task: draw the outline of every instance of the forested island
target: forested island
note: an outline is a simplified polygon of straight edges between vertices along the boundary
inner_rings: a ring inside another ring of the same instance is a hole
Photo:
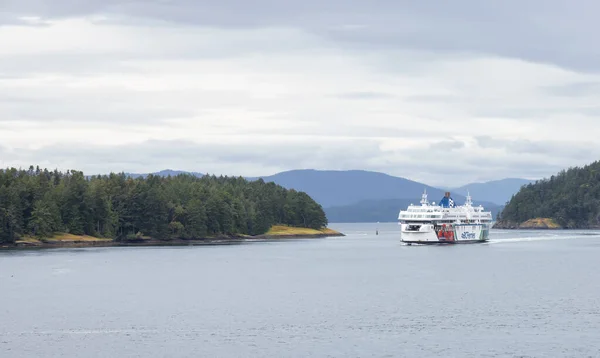
[[[512,198],[499,215],[495,228],[514,229],[538,228],[551,229],[593,229],[600,228],[600,162],[597,161],[586,166],[570,168],[550,177],[522,187]]]
[[[4,247],[25,246],[149,245],[223,241],[251,238],[339,236],[343,234],[327,228],[328,221],[322,207],[305,193],[285,188],[262,179],[251,181],[238,177],[206,175],[200,178],[186,174],[164,177],[150,175],[144,178],[132,178],[122,173],[87,177],[80,171],[51,171],[32,166],[27,170],[12,168],[0,170],[0,245]]]

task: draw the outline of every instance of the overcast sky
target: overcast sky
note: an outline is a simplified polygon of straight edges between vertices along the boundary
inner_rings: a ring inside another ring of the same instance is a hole
[[[1,0],[0,5],[0,166],[30,166],[83,170],[87,175],[114,171],[149,172],[167,168],[230,175],[267,175],[290,169],[362,169],[379,171],[439,186],[449,186],[507,177],[540,178],[571,166],[582,165],[600,159],[600,49],[597,45],[599,2],[583,0],[488,1],[316,0],[289,1],[279,0]]]

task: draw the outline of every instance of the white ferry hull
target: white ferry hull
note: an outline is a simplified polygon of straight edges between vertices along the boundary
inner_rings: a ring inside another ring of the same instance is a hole
[[[419,206],[410,204],[407,209],[400,211],[398,218],[401,225],[401,242],[408,244],[456,244],[479,243],[488,241],[492,218],[491,211],[483,211],[483,206],[474,207],[469,194],[467,193],[465,204],[460,206],[456,206],[448,191],[438,204],[428,202],[426,192],[424,192]]]
[[[403,224],[401,234],[401,242],[409,244],[460,244],[481,243],[489,241],[489,225],[485,224],[463,224],[453,225],[452,229],[446,231],[450,234],[440,235],[440,233],[435,231],[432,225],[422,225],[418,231],[408,229],[409,225]]]

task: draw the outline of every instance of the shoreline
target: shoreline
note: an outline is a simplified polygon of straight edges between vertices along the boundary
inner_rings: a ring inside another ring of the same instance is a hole
[[[156,246],[160,247],[175,246],[227,245],[260,242],[276,241],[296,239],[313,239],[331,237],[341,237],[346,235],[328,228],[318,233],[305,233],[306,228],[287,228],[284,233],[268,233],[254,236],[234,234],[235,235],[222,235],[215,237],[210,237],[194,239],[157,239],[147,238],[135,240],[120,241],[116,241],[112,239],[92,238],[84,236],[73,236],[73,238],[66,240],[40,239],[28,239],[18,240],[14,243],[6,244],[0,244],[0,250],[22,250],[41,249],[64,248],[82,248],[105,247],[149,247]],[[292,233],[297,229],[298,233]]]
[[[529,219],[523,222],[505,221],[504,220],[498,221],[491,228],[509,230],[513,229],[522,230],[534,229],[543,230],[559,230],[563,229],[553,218],[540,217]]]
[[[596,226],[574,227],[560,227],[556,228],[544,227],[516,227],[512,226],[510,227],[492,227],[492,229],[505,230],[514,230],[516,231],[521,230],[525,231],[530,230],[555,231],[559,231],[580,230],[600,230],[600,226]]]

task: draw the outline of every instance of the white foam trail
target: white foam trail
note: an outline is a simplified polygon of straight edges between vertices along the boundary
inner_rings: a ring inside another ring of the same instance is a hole
[[[580,235],[572,235],[568,236],[558,235],[549,235],[547,236],[523,237],[512,238],[500,239],[491,239],[487,242],[490,244],[505,243],[522,242],[543,241],[560,240],[583,239],[587,237]]]

